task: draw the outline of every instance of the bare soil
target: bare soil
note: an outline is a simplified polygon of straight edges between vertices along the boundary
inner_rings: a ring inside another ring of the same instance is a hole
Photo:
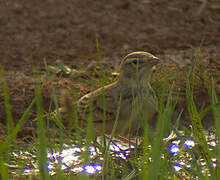
[[[165,60],[184,61],[188,58],[193,56],[193,48],[202,47],[209,53],[210,59],[219,59],[220,36],[219,29],[220,5],[218,0],[207,0],[203,1],[199,0],[189,1],[167,0],[98,0],[94,1],[86,0],[68,0],[64,1],[56,0],[40,0],[36,1],[24,0],[2,0],[0,3],[0,64],[5,68],[5,75],[9,88],[13,117],[16,123],[34,97],[34,88],[33,67],[39,66],[45,68],[44,59],[48,65],[55,65],[56,60],[59,59],[66,65],[73,68],[82,70],[90,65],[98,60],[97,49],[97,39],[101,55],[105,62],[110,62],[112,70],[119,65],[120,59],[128,53],[133,51],[140,50],[147,51],[156,55]],[[55,86],[60,94],[60,89],[71,89],[73,85],[70,77],[62,76],[54,76],[48,77],[46,74],[41,77],[44,91],[43,96],[45,109],[48,110],[50,102],[51,90]],[[0,123],[5,125],[5,112],[3,98],[1,94],[0,99]],[[84,94],[89,90],[77,85],[78,92],[77,96]]]

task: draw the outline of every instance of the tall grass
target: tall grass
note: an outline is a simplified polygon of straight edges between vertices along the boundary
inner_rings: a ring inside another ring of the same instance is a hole
[[[7,84],[4,78],[3,69],[2,69],[1,73],[0,71],[1,82],[3,89],[3,95],[5,104],[6,118],[6,122],[8,125],[8,132],[4,142],[1,143],[0,148],[0,170],[2,178],[3,179],[7,180],[10,179],[7,166],[5,166],[5,164],[8,159],[8,155],[10,152],[11,146],[15,143],[16,139],[16,137],[21,128],[27,120],[29,115],[29,113],[33,106],[36,102],[36,98],[33,99],[31,103],[26,110],[22,116],[18,121],[15,127],[13,127],[11,107],[9,104],[10,104],[9,99],[9,92],[7,86]]]
[[[85,174],[76,174],[72,175],[63,173],[60,167],[57,170],[55,179],[111,179],[122,179],[126,180],[133,179],[181,179],[186,178],[173,171],[173,165],[170,161],[170,157],[167,151],[168,143],[164,141],[164,137],[166,137],[169,131],[177,128],[171,121],[178,99],[171,89],[168,94],[168,96],[164,96],[169,88],[168,83],[164,82],[164,87],[160,90],[157,123],[154,134],[152,133],[148,124],[144,129],[142,145],[137,145],[135,150],[131,153],[126,161],[114,158],[110,154],[109,148],[111,140],[107,143],[104,134],[104,130],[102,132],[104,144],[99,144],[104,159],[103,164],[103,169],[101,175],[97,175],[89,176]],[[51,179],[47,169],[47,150],[50,145],[48,141],[50,138],[46,130],[45,116],[43,115],[42,88],[38,82],[36,76],[35,96],[34,98],[22,116],[18,121],[16,125],[13,124],[13,120],[10,103],[9,91],[3,74],[1,71],[1,82],[3,90],[3,95],[5,104],[6,118],[8,126],[8,133],[5,139],[0,145],[0,168],[1,178],[5,180],[13,178],[7,165],[11,161],[6,155],[12,151],[11,148],[16,141],[16,137],[21,128],[28,119],[30,112],[35,104],[37,108],[37,126],[38,138],[36,139],[38,152],[37,155],[38,166],[40,175],[38,179]],[[211,176],[200,172],[199,165],[195,165],[191,171],[187,171],[188,177],[198,177],[201,179],[220,179],[220,167],[213,169],[211,162],[212,152],[211,154],[204,134],[204,130],[202,124],[202,120],[208,111],[212,110],[214,115],[217,138],[220,139],[220,114],[219,97],[216,92],[215,88],[214,79],[209,90],[210,99],[212,103],[210,106],[199,111],[196,106],[194,100],[194,91],[193,84],[196,83],[193,77],[194,64],[186,76],[186,98],[188,111],[192,124],[193,136],[197,144],[196,151],[198,156],[202,156],[205,160]],[[89,104],[90,112],[85,134],[85,140],[82,136],[82,130],[80,130],[76,107],[73,105],[70,112],[69,127],[64,127],[61,116],[58,111],[50,117],[59,128],[60,135],[69,129],[69,132],[80,145],[84,144],[87,148],[91,145],[98,144],[95,139],[93,119],[93,105]],[[118,120],[120,109],[119,107],[110,139],[114,136]],[[56,107],[58,110],[58,103],[54,92],[51,93]],[[80,158],[84,158],[84,162],[88,162],[91,160],[88,153]],[[217,150],[217,159],[220,159],[220,148],[218,145]],[[61,135],[59,141],[62,144],[65,135]],[[106,108],[105,95],[103,92],[103,99],[104,105]],[[107,118],[104,110],[103,119]],[[100,50],[97,56],[101,59]],[[107,81],[103,80],[103,87]],[[106,128],[103,122],[103,129]],[[99,48],[97,41],[97,50]],[[195,159],[194,163],[198,163]],[[72,138],[71,135],[67,137]]]
[[[45,123],[43,117],[43,109],[42,96],[42,92],[40,84],[38,84],[38,80],[36,78],[36,83],[35,92],[36,98],[37,116],[37,121],[38,139],[38,159],[40,174],[41,179],[46,179],[44,180],[50,179],[49,176],[47,169],[47,147],[46,142],[45,127]]]
[[[219,143],[220,137],[220,107],[219,98],[216,93],[214,84],[214,80],[212,78],[212,81],[210,82],[212,82],[210,90],[210,96],[213,106],[214,104],[213,109],[214,119],[215,119],[216,135]],[[219,179],[220,179],[220,167],[218,164],[216,172],[216,178]],[[220,146],[218,143],[217,152],[217,157],[219,163],[220,157]]]

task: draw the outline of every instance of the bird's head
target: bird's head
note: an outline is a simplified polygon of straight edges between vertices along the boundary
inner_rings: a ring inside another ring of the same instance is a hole
[[[124,57],[121,64],[120,71],[119,81],[130,82],[139,83],[137,82],[149,81],[153,66],[154,66],[160,62],[158,58],[151,54],[146,52],[141,51],[139,52],[133,52]]]

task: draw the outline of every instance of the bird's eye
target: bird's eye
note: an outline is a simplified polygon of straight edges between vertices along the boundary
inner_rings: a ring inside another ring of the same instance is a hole
[[[140,65],[144,63],[143,61],[139,59],[136,59],[131,62],[135,65]]]
[[[133,60],[132,63],[136,65],[138,64],[138,60],[136,59],[137,60]]]

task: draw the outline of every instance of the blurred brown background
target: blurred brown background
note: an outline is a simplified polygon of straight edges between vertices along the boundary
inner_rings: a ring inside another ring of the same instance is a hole
[[[91,59],[96,59],[96,37],[99,41],[100,49],[103,57],[121,57],[134,50],[144,50],[159,55],[167,54],[176,51],[185,50],[202,45],[214,56],[219,56],[217,49],[220,45],[219,22],[220,5],[217,0],[196,0],[192,1],[174,0],[93,0],[40,0],[36,1],[24,0],[0,0],[0,63],[5,65],[7,70],[27,72],[30,72],[32,58],[34,62],[41,63],[45,57],[48,64],[53,64],[57,58],[62,59],[65,64],[74,65],[85,62]]]
[[[120,59],[128,53],[135,50],[141,50],[150,52],[165,60],[186,61],[193,57],[194,49],[201,46],[202,51],[205,51],[209,59],[219,60],[220,54],[219,48],[220,46],[220,24],[218,20],[220,19],[220,7],[219,0],[195,0],[191,1],[181,0],[73,0],[67,0],[63,1],[59,0],[0,0],[0,66],[4,64],[5,70],[5,75],[10,93],[10,101],[15,122],[20,118],[34,97],[34,80],[32,74],[33,68],[32,64],[39,64],[43,69],[45,66],[43,61],[45,58],[48,65],[55,65],[57,59],[61,59],[64,64],[70,67],[82,70],[88,65],[97,60],[97,55],[96,40],[98,38],[101,55],[105,62],[110,62],[112,67],[116,66],[120,63]],[[88,76],[84,76],[74,84],[71,78],[64,76],[48,76],[44,73],[40,78],[42,84],[44,105],[45,111],[48,111],[51,103],[51,89],[55,87],[56,94],[60,95],[61,89],[77,90],[76,98],[96,88],[82,82],[93,80],[93,84],[98,85],[98,76],[95,80]],[[4,99],[0,87],[0,126],[2,127],[6,119],[4,103]],[[36,111],[33,108],[30,118],[35,118]],[[105,70],[110,66],[106,65]]]

